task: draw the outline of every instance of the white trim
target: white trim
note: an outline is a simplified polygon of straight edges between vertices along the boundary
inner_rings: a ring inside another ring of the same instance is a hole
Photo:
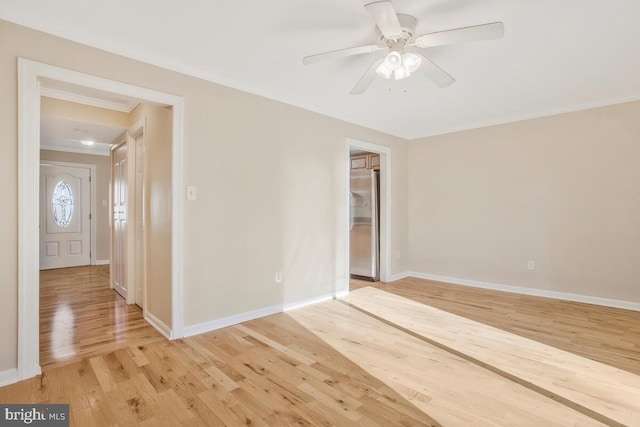
[[[96,165],[80,163],[45,160],[41,159],[40,164],[56,166],[71,167],[85,169],[89,169],[90,173],[90,213],[91,217],[90,224],[90,265],[96,265],[97,243],[97,199],[96,195],[97,189],[97,169]]]
[[[37,196],[39,192],[40,134],[40,79],[44,78],[91,88],[133,98],[157,105],[173,106],[172,139],[172,304],[173,339],[181,337],[183,318],[183,200],[183,140],[184,110],[182,97],[74,71],[22,58],[18,59],[18,244],[18,380],[39,375],[39,201]]]
[[[350,291],[346,290],[324,295],[323,296],[315,297],[292,303],[285,304],[282,311],[284,312],[301,308],[329,300],[343,297],[348,295]]]
[[[349,245],[350,199],[350,172],[351,168],[350,157],[350,153],[351,149],[358,149],[381,154],[380,179],[381,194],[380,207],[380,280],[387,283],[391,274],[391,247],[392,243],[391,220],[391,188],[392,184],[391,153],[391,148],[386,146],[371,143],[347,137],[346,139],[345,162],[345,236],[346,246],[345,250],[346,266],[346,276],[347,290],[350,278],[349,259],[350,249]]]
[[[159,319],[155,316],[149,312],[145,311],[143,316],[145,320],[166,338],[171,339],[175,338],[172,333],[171,329]]]
[[[408,276],[429,280],[465,286],[513,293],[534,296],[577,302],[609,307],[636,311],[640,311],[640,303],[585,295],[538,289],[509,285],[491,283],[431,274],[415,272],[408,272]]]
[[[221,318],[184,327],[183,330],[183,336],[188,337],[212,331],[237,324],[278,313],[282,312],[282,305],[274,305]]]
[[[180,97],[172,96],[173,101],[172,152],[172,218],[171,233],[172,245],[171,249],[172,263],[172,305],[172,327],[174,339],[183,337],[184,311],[183,301],[184,253],[184,180],[183,174],[184,116],[184,100]]]
[[[130,113],[139,103],[134,100],[129,100],[126,104],[99,98],[69,92],[62,90],[45,87],[41,87],[41,96],[62,100],[95,107],[127,113]]]
[[[95,261],[95,265],[108,265],[110,264],[110,260],[108,259],[106,260],[97,260]]]
[[[141,118],[127,130],[127,140],[130,145],[128,155],[132,155],[133,159],[131,163],[133,171],[133,180],[129,179],[129,183],[133,183],[133,190],[129,193],[134,195],[132,199],[134,205],[131,211],[135,211],[138,205],[138,196],[142,200],[140,213],[142,223],[143,237],[141,245],[143,263],[137,262],[138,244],[138,240],[135,236],[137,231],[137,227],[138,217],[135,218],[132,232],[133,243],[131,247],[133,248],[132,257],[128,260],[134,267],[133,276],[133,285],[134,291],[131,299],[145,310],[147,306],[147,272],[145,263],[147,258],[146,234],[146,212],[144,200],[145,196],[146,179],[144,177],[146,166],[146,162],[144,154],[142,159],[143,165],[142,194],[137,194],[137,182],[138,176],[137,169],[139,161],[136,140],[141,135],[143,139],[143,151],[146,146],[147,131],[146,128],[146,116]],[[142,301],[138,301],[137,297],[138,277],[139,269],[141,269],[142,277]]]
[[[219,329],[234,325],[275,314],[297,309],[329,300],[342,297],[348,295],[348,291],[341,291],[317,297],[314,297],[296,302],[279,305],[273,305],[221,318],[197,324],[184,327],[184,337],[188,337],[213,331]]]
[[[4,387],[5,386],[16,383],[18,380],[18,374],[17,369],[13,368],[15,369],[4,370],[6,371],[0,371],[0,387]]]
[[[18,215],[18,357],[17,375],[18,380],[34,377],[40,369],[39,362],[39,205],[40,121],[40,84],[37,73],[29,63],[19,59],[18,64]]]
[[[396,135],[409,140],[413,140],[452,133],[478,129],[540,118],[563,114],[598,108],[631,102],[640,100],[640,94],[633,94],[633,95],[610,99],[596,102],[577,104],[556,108],[549,109],[537,112],[499,118],[493,120],[481,121],[469,124],[438,129],[419,135]]]
[[[411,277],[411,273],[409,272],[402,272],[390,276],[389,278],[388,276],[388,282],[391,282],[403,279],[409,277]]]
[[[110,156],[110,150],[106,151],[100,151],[93,149],[72,148],[68,147],[62,147],[50,145],[41,145],[40,148],[42,150],[56,151],[65,152],[85,154],[89,155],[106,156]]]

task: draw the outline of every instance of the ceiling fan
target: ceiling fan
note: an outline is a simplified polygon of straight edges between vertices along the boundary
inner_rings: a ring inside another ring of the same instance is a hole
[[[405,14],[397,14],[390,0],[373,1],[364,6],[375,22],[380,38],[378,44],[374,44],[354,47],[312,55],[303,58],[303,64],[307,65],[326,60],[387,50],[387,55],[376,60],[365,73],[349,93],[355,95],[364,93],[373,81],[377,75],[387,79],[399,80],[409,77],[414,71],[420,71],[438,86],[443,88],[450,85],[456,80],[414,48],[426,48],[462,42],[496,39],[502,37],[504,33],[504,26],[502,22],[495,22],[430,33],[414,37],[417,20],[413,17]]]

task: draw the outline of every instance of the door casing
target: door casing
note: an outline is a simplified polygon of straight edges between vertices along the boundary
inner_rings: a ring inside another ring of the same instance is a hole
[[[18,354],[16,380],[31,378],[41,373],[39,361],[39,206],[40,118],[41,86],[43,80],[50,80],[82,86],[129,97],[145,102],[172,107],[172,186],[171,261],[172,265],[171,284],[171,327],[157,324],[157,318],[149,313],[150,323],[164,335],[171,339],[183,337],[183,266],[184,240],[183,233],[184,211],[183,160],[184,117],[184,99],[179,96],[95,76],[18,57],[18,214],[21,219],[18,226]]]
[[[380,233],[380,280],[386,282],[390,280],[391,274],[391,202],[391,148],[351,138],[346,138],[345,151],[345,229],[344,233],[345,237],[345,291],[347,294],[349,290],[350,270],[350,259],[349,261],[350,247],[349,243],[350,235],[349,229],[350,215],[350,182],[351,160],[351,150],[356,149],[370,152],[380,154],[380,205],[379,209]]]

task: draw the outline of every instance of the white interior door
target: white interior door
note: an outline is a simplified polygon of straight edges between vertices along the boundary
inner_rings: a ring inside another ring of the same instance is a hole
[[[113,283],[113,288],[126,299],[128,294],[127,277],[127,213],[128,195],[127,170],[128,166],[127,161],[127,147],[125,143],[113,150],[112,155],[113,178],[112,187],[113,215],[112,240],[113,255],[112,264],[113,272],[112,277]]]
[[[91,260],[90,247],[90,169],[79,167],[58,166],[45,164],[41,164],[40,171],[40,270],[76,266],[89,265]]]

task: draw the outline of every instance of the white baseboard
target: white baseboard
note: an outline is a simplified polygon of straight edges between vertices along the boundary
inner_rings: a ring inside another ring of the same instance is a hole
[[[258,318],[278,313],[282,311],[282,305],[275,305],[229,316],[189,326],[185,326],[183,329],[184,337],[187,337],[212,331],[237,324]]]
[[[410,277],[410,272],[402,272],[394,275],[389,276],[387,282],[392,282],[398,280],[404,279],[405,278]]]
[[[342,297],[348,295],[349,291],[345,290],[317,297],[311,298],[293,303],[285,304],[282,311],[287,311],[301,308],[310,305],[315,304],[329,300]]]
[[[408,272],[406,277],[414,277],[429,280],[448,283],[465,286],[513,293],[526,295],[543,297],[610,307],[636,311],[640,311],[640,303],[584,295],[523,287],[508,285],[491,283],[465,279],[415,272]]]
[[[144,315],[144,319],[149,323],[157,330],[167,339],[172,339],[172,330],[160,320],[151,313],[145,311]]]
[[[108,265],[110,264],[110,260],[108,259],[106,260],[95,260],[95,265]]]
[[[342,291],[333,293],[296,302],[279,305],[274,305],[233,315],[189,326],[184,327],[184,337],[187,337],[213,331],[219,329],[263,317],[299,308],[332,299],[341,297],[347,295],[349,291]]]
[[[18,372],[16,368],[12,369],[9,369],[4,371],[0,371],[0,387],[16,383],[18,380],[18,376],[17,372]]]

